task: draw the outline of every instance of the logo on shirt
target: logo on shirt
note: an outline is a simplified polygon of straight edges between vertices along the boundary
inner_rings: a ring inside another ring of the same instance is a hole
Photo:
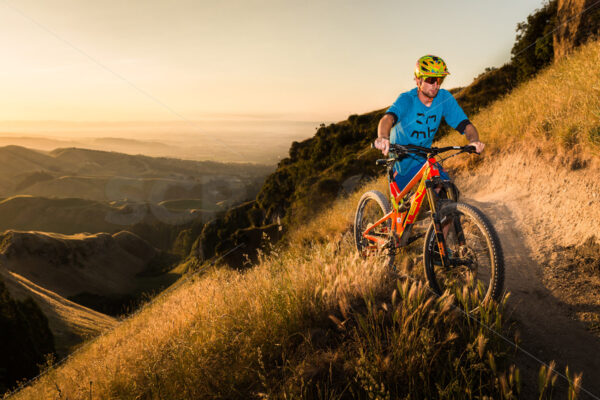
[[[420,137],[420,135],[423,135],[423,139],[427,138],[431,138],[437,132],[438,126],[431,128],[429,127],[429,123],[431,120],[435,124],[437,120],[437,115],[431,115],[426,118],[424,123],[422,120],[426,115],[423,113],[417,113],[417,119],[415,122],[420,125],[423,125],[423,129],[427,128],[427,131],[415,130],[409,135],[412,137],[416,137],[418,140]]]

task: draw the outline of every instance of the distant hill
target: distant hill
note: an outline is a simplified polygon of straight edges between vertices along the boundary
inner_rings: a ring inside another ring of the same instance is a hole
[[[253,164],[231,163],[227,164],[210,161],[196,161],[162,157],[152,157],[141,155],[131,155],[122,153],[76,148],[63,148],[51,151],[47,155],[66,165],[77,165],[79,173],[98,175],[110,175],[119,174],[123,176],[138,177],[151,175],[158,177],[187,175],[196,176],[200,173],[205,174],[232,175],[247,176],[268,171],[270,167]]]
[[[80,343],[113,327],[117,324],[117,319],[76,303],[48,290],[18,274],[0,266],[0,280],[4,282],[9,293],[18,301],[25,301],[29,299],[40,311],[43,315],[53,339],[54,348],[60,357],[69,353]],[[44,355],[53,351],[45,351]],[[37,363],[44,361],[42,357]]]
[[[362,115],[351,115],[348,120],[326,126],[321,125],[314,137],[300,142],[293,142],[289,151],[289,156],[280,161],[275,172],[268,176],[254,202],[249,202],[219,214],[217,219],[204,226],[193,246],[191,255],[203,259],[228,255],[226,261],[237,267],[242,266],[245,252],[253,259],[260,244],[256,237],[260,238],[263,233],[270,238],[280,238],[285,229],[314,215],[330,205],[333,200],[353,191],[356,186],[378,175],[381,170],[374,162],[381,154],[369,148],[376,135],[376,126],[385,110],[379,110]]]
[[[56,149],[48,153],[17,146],[0,147],[0,198],[23,194],[51,197],[76,197],[86,199],[111,201],[131,198],[137,201],[157,203],[161,201],[194,198],[203,199],[208,208],[225,199],[234,202],[255,195],[257,188],[272,168],[263,165],[182,160],[170,158],[161,158],[85,149],[73,148]]]
[[[29,196],[14,196],[0,202],[0,231],[9,229],[22,230],[30,230],[56,232],[67,234],[72,234],[80,232],[113,232],[123,227],[110,222],[109,216],[119,211],[119,207],[112,207],[106,203],[74,198],[58,199],[52,199]]]
[[[0,251],[4,267],[64,297],[72,296],[85,292],[105,296],[119,296],[131,293],[136,289],[135,277],[145,269],[151,259],[157,255],[157,251],[144,240],[129,232],[121,232],[111,235],[107,233],[66,235],[43,232],[25,232],[9,230],[0,235]]]
[[[43,171],[53,175],[59,174],[63,167],[69,166],[61,166],[60,162],[46,154],[17,146],[7,146],[5,147],[0,147],[0,195],[7,196],[13,193],[16,185],[15,178],[25,173]]]
[[[0,231],[10,229],[55,232],[65,234],[73,234],[81,232],[116,232],[140,223],[150,223],[161,222],[165,224],[177,225],[196,220],[207,221],[215,212],[198,210],[175,210],[171,211],[160,205],[151,205],[144,203],[111,203],[75,198],[66,198],[60,199],[29,196],[16,196],[0,201]]]
[[[63,176],[56,178],[48,178],[37,173],[27,177],[27,182],[38,180],[25,187],[21,187],[16,191],[20,194],[47,197],[74,197],[99,201],[115,201],[124,200],[132,202],[141,202],[158,203],[165,201],[194,198],[205,203],[208,208],[214,208],[217,202],[235,197],[239,200],[248,192],[247,184],[244,180],[226,176],[223,181],[216,179],[203,184],[198,181],[194,181],[170,178],[135,178],[119,176],[108,177],[92,176]]]
[[[166,287],[175,281],[180,275],[176,272],[164,273],[163,268],[169,265],[164,254],[135,234],[125,231],[114,233],[63,235],[54,233],[10,230],[0,235],[0,277],[6,284],[14,298],[23,299],[31,296],[49,320],[50,326],[56,339],[57,350],[63,354],[88,337],[115,325],[115,319],[104,314],[120,314],[126,311],[124,307],[133,302],[143,293]]]

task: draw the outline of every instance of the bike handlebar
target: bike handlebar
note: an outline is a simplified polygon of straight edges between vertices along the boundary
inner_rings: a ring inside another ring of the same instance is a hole
[[[463,146],[432,147],[430,148],[413,145],[406,145],[390,144],[390,151],[400,154],[419,154],[429,156],[434,156],[441,153],[453,150],[457,150],[462,152],[475,153],[476,151],[476,147],[471,145]]]
[[[442,153],[453,150],[458,150],[457,155],[463,152],[477,154],[475,146],[470,145],[462,146],[432,147],[430,148],[413,145],[406,145],[390,144],[389,151],[398,154],[396,155],[417,154],[429,158]],[[382,159],[376,160],[376,165],[383,165],[395,162],[397,158],[390,158],[388,159]],[[370,147],[375,148],[374,142]]]
[[[417,154],[424,155],[428,157],[434,156],[442,153],[448,151],[455,150],[459,150],[461,152],[473,153],[477,154],[475,146],[470,145],[462,146],[433,147],[429,148],[415,145],[407,144],[409,145],[390,144],[390,151],[399,154],[397,155],[412,154]],[[374,142],[370,147],[375,148]]]

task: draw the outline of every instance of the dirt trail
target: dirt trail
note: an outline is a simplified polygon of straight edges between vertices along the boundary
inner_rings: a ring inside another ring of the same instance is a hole
[[[544,286],[539,264],[530,256],[533,252],[526,244],[526,240],[522,232],[510,222],[514,220],[512,211],[505,203],[479,202],[472,199],[464,199],[469,203],[478,207],[490,217],[500,236],[505,256],[506,272],[505,288],[511,293],[509,305],[514,318],[518,321],[521,342],[520,348],[547,364],[554,359],[557,363],[557,370],[563,375],[567,364],[571,371],[584,372],[583,388],[600,398],[600,361],[597,356],[600,352],[600,340],[584,328],[583,324],[570,318],[565,312],[566,306]],[[530,356],[521,352],[518,359],[531,371],[536,373],[541,365]],[[534,373],[523,380],[525,385],[538,382]],[[556,383],[565,379],[559,378]],[[583,396],[580,398],[595,398]]]
[[[557,169],[546,161],[513,154],[489,163],[489,167],[478,169],[488,171],[474,176],[459,176],[456,180],[463,193],[463,200],[480,208],[492,221],[500,236],[505,256],[506,270],[505,289],[510,292],[509,307],[520,331],[521,348],[546,364],[555,359],[558,372],[564,374],[566,364],[572,372],[583,372],[583,387],[588,393],[580,393],[582,399],[600,399],[600,338],[587,330],[582,322],[576,320],[569,311],[569,304],[565,303],[565,293],[548,289],[544,282],[548,279],[547,270],[545,277],[543,263],[549,259],[558,245],[578,244],[593,233],[600,218],[599,211],[597,171],[571,171],[567,168]],[[537,372],[540,366],[536,360],[523,352],[518,353],[519,362],[531,373],[522,378],[525,393],[536,394]],[[566,382],[560,376],[557,381],[560,386],[556,398],[561,398]],[[581,188],[578,192],[569,192],[568,188]],[[571,224],[563,224],[566,215]]]

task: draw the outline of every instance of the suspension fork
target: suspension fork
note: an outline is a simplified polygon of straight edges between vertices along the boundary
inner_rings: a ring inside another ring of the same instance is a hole
[[[457,218],[453,218],[453,227],[455,231],[457,238],[458,244],[463,247],[466,243],[466,242],[463,229],[459,219]]]
[[[439,211],[437,208],[437,195],[435,192],[435,185],[432,181],[428,180],[426,183],[427,196],[432,216],[433,223],[436,241],[439,251],[441,261],[442,265],[442,268],[446,268],[449,264],[446,245],[440,218]]]
[[[452,218],[452,225],[456,234],[457,241],[460,246],[465,246],[466,242],[463,229],[459,219],[457,218]],[[458,201],[458,196],[450,195],[449,191],[455,191],[456,194],[458,191],[454,186],[448,183],[445,183],[442,189],[446,191],[447,195],[445,196],[450,200],[455,202]]]

